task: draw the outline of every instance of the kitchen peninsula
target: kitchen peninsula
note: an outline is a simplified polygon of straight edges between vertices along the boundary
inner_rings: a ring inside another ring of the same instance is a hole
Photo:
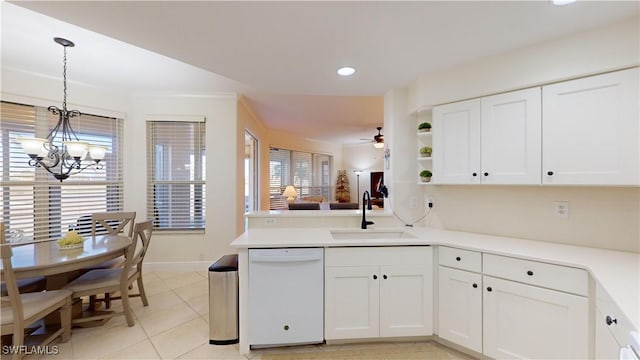
[[[509,307],[527,303],[535,307],[534,311],[520,310],[516,312],[537,326],[545,319],[560,316],[554,326],[562,330],[538,335],[550,343],[545,354],[561,357],[593,358],[615,351],[603,337],[609,334],[622,347],[631,332],[640,329],[640,257],[634,253],[421,227],[400,227],[390,212],[367,213],[367,217],[377,223],[366,230],[361,230],[358,225],[361,212],[337,215],[322,213],[279,214],[272,212],[261,212],[248,215],[249,229],[231,244],[239,252],[240,300],[240,352],[246,353],[250,351],[248,299],[251,294],[248,277],[250,249],[281,248],[319,248],[324,250],[325,282],[325,340],[329,343],[356,340],[393,340],[412,336],[410,331],[399,335],[384,331],[382,321],[376,335],[350,336],[331,327],[331,312],[345,310],[332,302],[327,293],[341,287],[331,285],[332,276],[336,269],[373,269],[364,282],[357,282],[357,276],[350,277],[350,285],[380,286],[380,309],[368,309],[383,318],[384,288],[394,277],[392,271],[418,265],[415,259],[421,257],[420,280],[430,288],[424,290],[424,306],[429,312],[415,329],[415,339],[434,339],[477,356],[504,357],[501,348],[523,355],[541,355],[539,347],[526,347],[512,339],[496,338],[497,327],[501,330],[524,331],[526,326],[508,327],[519,321],[506,322],[506,309],[492,308],[495,297],[502,296],[501,302],[511,298],[523,301],[510,303]],[[451,315],[443,294],[450,294],[445,287],[450,272],[479,279],[469,282],[470,298],[478,298],[480,326],[476,339],[469,343],[447,336],[447,325]],[[537,305],[552,301],[554,314],[544,314],[545,308]],[[604,334],[599,329],[606,316],[607,322],[615,321]],[[406,280],[417,279],[416,274],[396,272]],[[376,266],[371,266],[367,259],[375,259]],[[340,263],[347,258],[351,263]],[[394,291],[402,288],[399,284]]]

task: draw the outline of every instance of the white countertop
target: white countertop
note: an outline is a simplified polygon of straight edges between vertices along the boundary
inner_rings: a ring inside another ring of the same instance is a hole
[[[357,216],[362,216],[362,209],[342,209],[340,210],[273,210],[257,211],[246,213],[245,216],[251,218],[276,217],[314,217],[320,216],[341,217],[350,216],[348,217]],[[391,212],[382,209],[378,210],[366,210],[366,217],[390,217],[394,215]]]
[[[372,228],[371,231],[400,230],[408,232],[416,238],[388,239],[348,239],[334,240],[329,228],[269,228],[249,229],[232,242],[231,246],[237,248],[309,247],[377,246],[426,245],[444,245],[501,255],[511,256],[531,260],[586,269],[605,290],[620,309],[629,319],[636,330],[640,329],[640,254],[521,239],[419,227],[398,229]],[[340,231],[349,230],[364,232],[368,230],[352,229],[335,229]],[[301,213],[311,213],[316,211],[306,211]],[[314,216],[310,214],[298,216]]]

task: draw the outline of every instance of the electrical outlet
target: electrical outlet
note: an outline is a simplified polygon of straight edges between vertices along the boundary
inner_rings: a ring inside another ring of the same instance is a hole
[[[409,200],[409,208],[413,209],[417,208],[418,204],[417,199],[416,197],[411,197]]]
[[[434,202],[432,198],[428,197],[426,198],[425,199],[425,208],[430,209],[428,208],[433,208],[434,204]]]
[[[556,217],[565,219],[569,218],[569,202],[567,201],[554,201],[553,204],[553,213]]]
[[[265,218],[264,220],[264,224],[267,225],[275,225],[276,221],[276,219],[274,218]]]

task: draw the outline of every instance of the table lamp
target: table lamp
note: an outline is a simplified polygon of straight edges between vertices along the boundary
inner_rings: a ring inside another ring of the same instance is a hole
[[[288,202],[292,202],[294,201],[296,196],[298,195],[296,190],[295,189],[292,185],[287,185],[282,195],[286,197]]]

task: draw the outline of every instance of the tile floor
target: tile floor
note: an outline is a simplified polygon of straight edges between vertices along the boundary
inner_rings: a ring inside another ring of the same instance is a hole
[[[208,311],[208,273],[204,272],[153,272],[144,274],[144,281],[150,305],[144,308],[139,298],[132,298],[131,302],[135,314],[136,326],[127,327],[124,316],[115,317],[103,326],[92,328],[73,328],[71,341],[63,344],[56,342],[59,352],[55,355],[40,356],[28,355],[24,359],[173,359],[198,359],[259,360],[266,354],[289,352],[328,351],[354,349],[361,351],[362,359],[367,359],[367,351],[374,352],[382,347],[398,346],[398,343],[385,343],[322,346],[316,345],[296,347],[255,350],[246,356],[240,354],[237,345],[218,346],[209,344]],[[465,355],[434,343],[429,343],[433,348],[431,359],[471,359]],[[121,301],[114,301],[112,307],[117,310],[121,309]],[[411,346],[413,343],[403,343],[402,346]]]

